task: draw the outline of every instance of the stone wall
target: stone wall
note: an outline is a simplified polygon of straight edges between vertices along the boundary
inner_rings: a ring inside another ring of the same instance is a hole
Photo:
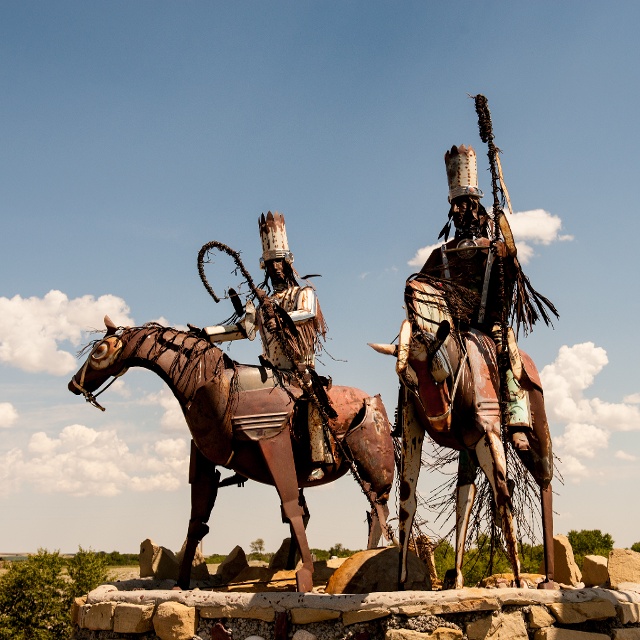
[[[245,640],[253,635],[269,640],[428,640],[510,640],[640,640],[640,585],[626,585],[627,591],[596,588],[556,590],[516,589],[466,589],[454,591],[414,591],[335,595],[315,593],[304,594],[288,592],[262,593],[221,592],[200,590],[182,591],[154,589],[153,581],[140,581],[127,585],[103,585],[77,601],[73,611],[77,640],[128,638],[171,640]]]

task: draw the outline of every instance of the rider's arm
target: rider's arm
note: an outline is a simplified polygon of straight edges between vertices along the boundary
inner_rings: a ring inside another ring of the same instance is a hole
[[[204,331],[212,343],[232,341],[246,338],[247,337],[244,331],[236,324],[231,324],[229,325],[217,325],[206,327],[205,326]]]
[[[314,289],[310,287],[305,287],[300,289],[295,310],[288,313],[294,323],[298,323],[315,317],[317,313],[317,298]]]

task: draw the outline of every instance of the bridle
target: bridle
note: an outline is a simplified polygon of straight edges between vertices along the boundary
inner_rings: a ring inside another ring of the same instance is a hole
[[[84,396],[86,402],[104,412],[106,408],[99,404],[96,398],[103,393],[121,376],[127,371],[128,367],[124,367],[118,374],[114,375],[112,380],[98,392],[94,393],[84,388],[86,374],[92,357],[101,345],[105,342],[106,338],[96,344],[91,351],[80,371],[72,377],[71,382],[76,389]],[[120,352],[122,348],[122,342],[118,339],[119,345],[113,356],[114,359]],[[75,379],[78,375],[81,377],[79,382]]]

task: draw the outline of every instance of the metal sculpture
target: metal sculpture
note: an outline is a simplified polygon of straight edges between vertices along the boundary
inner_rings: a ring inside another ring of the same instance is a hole
[[[401,549],[400,583],[406,581],[406,558],[410,533],[416,510],[416,488],[420,471],[422,446],[425,433],[441,446],[460,451],[456,498],[455,589],[463,586],[462,563],[470,514],[476,493],[475,478],[479,466],[490,482],[515,581],[520,584],[520,568],[507,474],[506,455],[500,426],[499,387],[496,348],[492,340],[475,328],[464,331],[452,330],[453,322],[448,314],[442,291],[417,278],[408,282],[406,299],[411,319],[403,321],[398,345],[371,345],[376,351],[397,356],[396,370],[402,382],[398,415],[402,429],[402,465],[400,473],[399,538]],[[553,457],[540,380],[534,362],[520,350],[523,369],[520,385],[528,393],[533,419],[531,429],[524,432],[527,445],[516,449],[517,454],[540,488],[546,584],[553,582],[553,525],[551,480],[553,473]]]
[[[478,466],[483,470],[491,486],[496,507],[496,523],[500,526],[516,583],[520,584],[520,570],[505,447],[511,445],[540,490],[546,580],[542,586],[553,585],[553,547],[552,494],[553,456],[540,379],[532,360],[518,348],[510,321],[529,330],[540,317],[548,324],[551,314],[558,315],[554,306],[531,287],[518,262],[515,243],[502,207],[505,202],[511,208],[502,173],[486,98],[480,95],[475,97],[481,139],[488,144],[493,196],[491,216],[479,202],[483,195],[478,187],[476,157],[472,147],[454,146],[445,154],[450,204],[449,218],[440,234],[446,243],[432,252],[421,271],[407,280],[405,291],[407,318],[401,328],[398,345],[371,345],[378,351],[396,355],[401,387],[399,413],[403,430],[403,465],[401,475],[400,506],[401,582],[406,579],[406,553],[416,508],[416,486],[420,469],[422,444],[425,431],[439,445],[460,451],[456,505],[455,588],[463,587],[462,560],[469,519],[476,491],[474,482]],[[455,226],[455,238],[448,242],[452,222]]]
[[[388,514],[386,505],[394,474],[394,457],[389,421],[379,396],[372,397],[356,388],[334,386],[327,392],[337,415],[327,424],[332,433],[333,463],[325,467],[324,478],[310,481],[311,462],[306,424],[308,401],[297,386],[279,386],[271,370],[264,367],[237,364],[197,331],[182,331],[152,323],[139,327],[118,328],[105,316],[106,336],[92,345],[86,361],[69,383],[69,390],[99,407],[96,391],[111,378],[123,375],[131,365],[154,371],[167,383],[180,404],[192,436],[189,480],[191,485],[191,511],[185,551],[179,573],[178,586],[189,588],[191,566],[198,543],[208,532],[208,523],[220,483],[220,474],[216,467],[222,466],[246,477],[276,487],[282,504],[283,520],[288,521],[302,557],[302,566],[296,573],[297,589],[303,592],[311,591],[313,564],[304,527],[305,507],[302,489],[334,481],[355,467],[383,528]]]

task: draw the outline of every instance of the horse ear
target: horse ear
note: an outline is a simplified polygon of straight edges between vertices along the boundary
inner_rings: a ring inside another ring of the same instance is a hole
[[[105,315],[104,320],[105,325],[107,330],[106,332],[106,336],[115,334],[117,329],[116,325],[112,322],[108,315]]]

